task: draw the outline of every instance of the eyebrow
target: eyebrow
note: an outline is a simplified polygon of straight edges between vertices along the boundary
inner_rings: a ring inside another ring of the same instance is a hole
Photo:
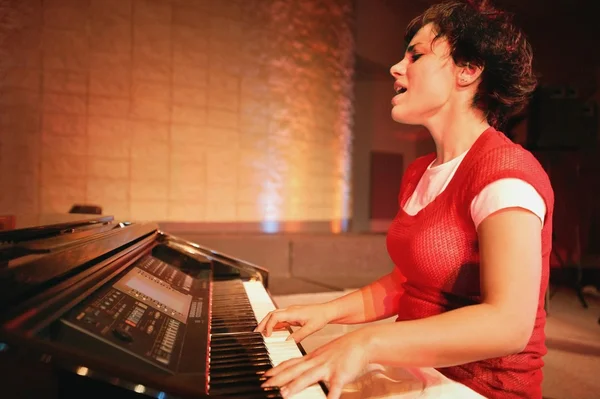
[[[407,53],[409,53],[413,54],[415,51],[415,47],[421,43],[415,43],[413,44],[408,46],[406,50]]]

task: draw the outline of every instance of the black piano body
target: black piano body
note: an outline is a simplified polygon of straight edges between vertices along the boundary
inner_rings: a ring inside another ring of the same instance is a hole
[[[111,216],[91,215],[64,215],[58,218],[44,219],[9,217],[0,218],[0,301],[0,371],[3,381],[2,398],[128,398],[153,397],[158,399],[215,397],[248,398],[280,398],[278,390],[260,389],[261,374],[269,368],[269,354],[259,335],[253,332],[257,318],[248,297],[248,287],[261,287],[268,295],[268,270],[163,232],[153,223],[132,223],[115,221]],[[326,387],[322,384],[311,388],[319,388],[316,397],[325,397]]]

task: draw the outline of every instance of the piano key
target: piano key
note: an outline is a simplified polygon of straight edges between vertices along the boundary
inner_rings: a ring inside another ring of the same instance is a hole
[[[247,346],[243,345],[239,345],[224,347],[211,347],[212,353],[233,353],[248,354],[252,353],[259,352],[265,353],[267,350],[265,344],[256,344],[258,345]]]
[[[215,316],[213,313],[213,321],[230,321],[228,320],[237,321],[249,321],[256,322],[255,318],[253,317],[254,316],[250,317],[246,315],[242,315],[241,313],[239,314],[235,314],[219,315]]]
[[[213,314],[214,312],[221,313],[240,313],[245,311],[251,308],[251,304],[247,303],[241,304],[236,304],[235,301],[229,301],[228,303],[218,304],[213,303],[212,306]]]
[[[261,388],[260,385],[252,384],[228,384],[230,385],[215,388],[211,389],[211,395],[239,395],[244,394],[244,398],[246,394],[273,393],[278,393],[280,388],[274,387],[269,387]]]
[[[277,391],[272,391],[270,392],[248,393],[239,396],[240,398],[247,399],[279,399],[283,398],[279,392]],[[236,396],[238,395],[227,395],[226,398],[231,398]]]
[[[218,323],[215,325],[210,326],[214,329],[216,328],[225,329],[233,328],[240,329],[243,331],[249,332],[254,330],[258,324],[254,323],[250,324],[251,323],[224,323],[220,324]]]
[[[271,360],[268,354],[263,354],[251,358],[239,359],[234,358],[224,359],[211,359],[210,368],[214,365],[234,364],[245,364],[251,367],[255,364],[259,364],[264,361],[271,362]]]
[[[227,359],[239,359],[241,363],[241,361],[246,361],[255,360],[254,363],[256,363],[260,360],[266,357],[270,357],[266,349],[261,350],[257,350],[252,352],[225,352],[211,351],[211,359],[215,365],[218,364],[228,363],[232,363],[232,361],[226,362]]]
[[[274,367],[285,361],[294,358],[303,357],[302,353],[293,339],[287,340],[290,334],[287,330],[273,331],[270,337],[263,337]],[[274,304],[261,282],[257,281],[244,281],[243,285],[252,306],[252,309],[257,320],[259,322],[270,312],[276,309]],[[317,383],[290,397],[293,399],[326,399],[326,395]]]
[[[210,394],[214,395],[223,380],[230,384],[236,384],[235,379],[248,381],[263,382],[265,378],[261,363],[268,360],[271,365],[275,366],[286,360],[303,356],[297,345],[293,340],[286,340],[290,335],[289,331],[285,330],[274,331],[270,337],[266,337],[259,333],[252,332],[259,322],[271,311],[276,309],[270,297],[260,282],[242,282],[238,280],[231,281],[219,281],[213,283],[213,305],[211,323],[211,350],[209,367],[214,364],[209,374],[210,382]],[[293,396],[298,399],[325,399],[325,395],[320,385],[316,384]],[[250,353],[243,348],[255,347],[255,350]],[[263,346],[257,347],[256,342],[260,342]],[[243,394],[245,398],[250,396]]]
[[[217,327],[215,328],[211,328],[211,334],[226,334],[243,333],[253,329],[252,327]]]
[[[231,319],[229,320],[225,319],[213,319],[213,323],[211,324],[216,324],[221,326],[224,325],[257,325],[256,321],[254,320],[241,320]]]
[[[261,385],[269,378],[262,376],[257,377],[255,376],[251,376],[249,377],[241,377],[229,378],[215,379],[211,378],[211,386],[219,386],[225,384],[243,383],[245,382],[252,383],[254,382]]]
[[[231,378],[239,376],[245,376],[243,377],[254,376],[259,377],[263,375],[267,370],[251,369],[244,369],[246,370],[222,371],[214,372],[210,371],[210,377],[212,381],[212,379],[227,378]]]
[[[224,364],[226,365],[217,365],[219,366],[212,365],[210,366],[211,373],[228,372],[226,373],[247,372],[249,367],[248,364],[244,364],[232,365]],[[269,362],[264,362],[261,364],[253,364],[250,366],[253,371],[266,371],[273,367]],[[213,375],[212,381],[214,382],[215,376]]]
[[[226,306],[231,304],[236,305],[248,304],[251,302],[242,294],[237,295],[229,292],[221,293],[216,292],[213,296],[213,304],[221,304]]]
[[[263,336],[259,333],[254,331],[243,334],[235,335],[213,335],[211,338],[211,344],[214,343],[224,344],[225,343],[244,344],[258,342],[263,342]]]
[[[262,355],[262,353],[257,353],[253,354],[251,353],[247,354],[231,353],[226,353],[222,354],[216,353],[211,353],[210,357],[214,360],[237,359],[235,360],[249,359],[255,356],[257,356],[257,357]]]
[[[260,341],[248,341],[246,342],[231,342],[215,343],[210,345],[211,349],[217,350],[242,347],[243,348],[249,347],[249,348],[261,346],[260,347],[266,348],[264,342]]]

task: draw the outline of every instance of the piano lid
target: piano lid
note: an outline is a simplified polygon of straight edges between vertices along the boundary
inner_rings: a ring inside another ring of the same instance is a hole
[[[25,241],[39,238],[50,235],[54,235],[66,230],[97,224],[108,223],[114,220],[113,216],[107,215],[67,214],[14,214],[4,215],[0,214],[0,242],[5,241]]]

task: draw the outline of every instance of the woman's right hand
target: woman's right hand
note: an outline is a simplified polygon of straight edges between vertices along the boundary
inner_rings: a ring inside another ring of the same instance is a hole
[[[257,332],[262,332],[265,336],[269,337],[274,329],[282,329],[291,326],[299,326],[301,328],[292,333],[288,339],[294,339],[297,344],[308,336],[324,328],[332,319],[331,311],[327,303],[314,305],[292,306],[287,308],[279,309],[269,312],[259,324],[255,330]]]

